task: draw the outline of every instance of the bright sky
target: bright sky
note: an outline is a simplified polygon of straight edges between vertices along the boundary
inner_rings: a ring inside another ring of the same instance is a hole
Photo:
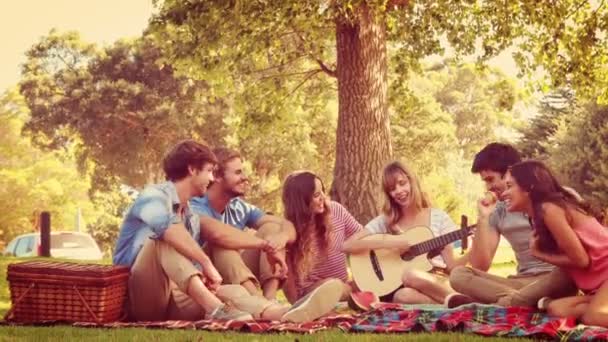
[[[127,37],[135,37],[141,34],[146,27],[153,10],[152,0],[0,0],[0,93],[19,82],[20,73],[20,64],[25,61],[24,52],[54,27],[62,31],[74,30],[79,31],[83,40],[100,44],[109,44],[120,38]]]
[[[63,31],[74,30],[79,31],[83,40],[100,44],[109,44],[120,38],[139,36],[146,27],[148,21],[153,11],[152,0],[0,0],[0,94],[7,88],[13,86],[19,81],[20,73],[20,66],[25,60],[25,52],[43,36],[47,34],[53,27]],[[508,76],[515,77],[516,71],[514,63],[508,52],[503,52],[500,56],[490,61],[490,65],[497,66],[504,70]]]

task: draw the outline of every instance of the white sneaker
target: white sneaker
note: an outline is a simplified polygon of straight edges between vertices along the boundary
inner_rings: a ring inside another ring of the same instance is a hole
[[[537,308],[540,310],[546,311],[548,307],[549,303],[553,300],[549,297],[543,297],[539,299],[537,303]]]
[[[312,321],[328,313],[335,308],[342,295],[343,289],[343,282],[337,279],[332,279],[325,282],[316,288],[296,302],[291,307],[283,316],[281,320],[298,323]]]
[[[244,321],[253,320],[252,315],[246,312],[237,309],[230,305],[222,304],[206,316],[206,319],[220,320],[225,321],[229,320],[240,321]]]
[[[452,293],[447,296],[444,300],[444,305],[448,308],[454,308],[467,304],[473,303],[476,301],[471,297],[463,294],[457,293]]]

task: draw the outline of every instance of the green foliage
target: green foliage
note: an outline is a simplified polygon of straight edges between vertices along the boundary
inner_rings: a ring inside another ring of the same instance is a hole
[[[567,89],[560,89],[545,96],[540,103],[538,115],[533,118],[528,126],[522,130],[522,137],[518,144],[525,156],[547,161],[555,172],[559,175],[563,183],[575,189],[598,210],[605,210],[608,206],[608,194],[606,181],[608,174],[608,110],[606,106],[593,103],[580,104],[575,100],[573,92]]]
[[[538,107],[538,114],[532,118],[526,127],[521,128],[522,135],[518,143],[518,147],[524,156],[532,158],[537,158],[542,159],[548,157],[548,145],[552,144],[552,136],[555,134],[560,122],[567,125],[569,118],[573,116],[574,112],[579,109],[578,105],[575,101],[573,91],[566,89],[560,89],[544,96],[540,101]]]
[[[435,95],[444,110],[452,115],[456,128],[456,134],[459,148],[463,150],[466,157],[471,157],[490,141],[496,141],[499,137],[499,131],[502,126],[511,129],[521,120],[513,109],[516,102],[521,99],[512,80],[508,79],[503,73],[495,69],[479,69],[472,65],[466,65],[448,70],[448,78],[443,86]],[[433,74],[428,76],[433,78]]]
[[[512,82],[496,71],[469,66],[449,69],[449,76],[441,81],[443,87],[432,95],[441,107],[435,106],[428,94],[412,100],[408,82],[412,71],[421,73],[423,57],[443,53],[446,44],[460,57],[474,54],[481,63],[509,47],[516,47],[515,57],[524,74],[531,74],[538,66],[547,69],[555,84],[571,83],[580,88],[581,93],[592,97],[598,95],[587,86],[591,82],[605,80],[605,75],[588,67],[585,62],[605,71],[604,44],[588,44],[606,40],[606,9],[571,0],[555,3],[526,0],[507,3],[485,2],[440,1],[430,5],[408,1],[283,1],[269,3],[265,1],[203,1],[170,0],[157,3],[158,13],[153,19],[148,32],[157,38],[167,60],[181,73],[207,82],[215,95],[228,98],[234,113],[246,122],[285,120],[283,109],[294,108],[289,113],[305,116],[308,104],[316,99],[336,96],[331,89],[340,69],[361,68],[366,71],[384,67],[383,62],[370,61],[367,66],[337,65],[336,35],[343,23],[360,28],[367,9],[383,28],[372,39],[388,45],[391,119],[396,155],[407,155],[409,159],[431,159],[441,165],[444,157],[435,152],[454,141],[448,122],[455,123],[455,142],[466,159],[496,137],[512,139],[513,127],[522,126],[514,106],[521,96]],[[366,100],[378,105],[378,113],[383,113],[387,105],[380,91]],[[359,103],[347,89],[338,96],[341,105]],[[429,157],[422,157],[420,145],[428,146]],[[373,154],[369,147],[357,146],[357,150]],[[366,134],[380,136],[383,132],[378,128]],[[352,47],[361,52],[370,46],[361,45]],[[424,125],[432,122],[433,128],[427,131]],[[423,113],[429,113],[431,118],[420,118]]]
[[[199,138],[207,136],[217,138],[223,131],[206,122],[221,121],[222,102],[207,93],[208,88],[202,81],[194,81],[185,77],[175,78],[171,66],[156,63],[161,54],[151,40],[144,37],[136,41],[120,41],[102,50],[86,44],[74,33],[62,34],[53,31],[27,52],[28,59],[22,71],[21,91],[31,112],[31,120],[25,125],[26,132],[32,133],[37,146],[48,148],[72,148],[76,151],[81,171],[92,171],[93,189],[106,190],[116,186],[117,180],[134,186],[140,186],[162,177],[159,165],[164,152],[177,140],[190,137]]]
[[[133,201],[130,192],[125,189],[118,188],[110,192],[96,192],[92,197],[92,201],[99,213],[97,219],[89,225],[92,235],[102,250],[110,257],[113,253],[113,249],[117,240],[124,214]]]
[[[290,171],[300,168],[317,168],[319,161],[329,162],[333,161],[335,119],[328,110],[330,97],[321,90],[330,85],[323,83],[309,83],[301,86],[300,92],[293,93],[289,87],[297,82],[264,82],[250,89],[242,97],[219,99],[207,84],[220,80],[196,81],[188,77],[175,75],[172,66],[162,63],[163,57],[153,41],[146,37],[133,42],[121,41],[101,51],[91,48],[85,50],[78,47],[85,45],[75,33],[61,34],[53,31],[30,49],[20,88],[32,112],[32,118],[26,126],[27,131],[32,133],[38,146],[49,148],[73,146],[77,153],[81,172],[92,172],[93,190],[110,191],[122,183],[137,187],[161,179],[160,160],[167,148],[181,138],[191,137],[204,140],[214,146],[225,145],[239,149],[252,165],[252,181],[255,185],[250,197],[269,209],[276,212],[278,203],[275,199],[268,199],[268,194],[276,193],[284,176]],[[291,102],[257,103],[258,97],[272,99],[279,97],[289,98]],[[55,50],[81,63],[65,64],[66,58],[57,59]],[[287,141],[300,142],[298,153],[294,153],[295,144],[277,143]],[[41,65],[53,65],[54,69],[42,68]],[[50,87],[54,92],[43,92]]]
[[[561,174],[564,182],[578,190],[595,208],[605,210],[608,206],[608,107],[599,105],[588,105],[576,111],[568,119],[562,118],[558,123],[555,133],[550,140],[555,142],[547,146],[551,165]]]
[[[95,207],[88,201],[89,179],[79,174],[76,169],[72,150],[59,150],[45,152],[33,147],[28,136],[21,136],[21,130],[29,114],[22,97],[15,91],[8,91],[0,99],[0,240],[6,243],[18,234],[35,231],[38,217],[41,211],[49,211],[51,215],[51,224],[53,230],[74,230],[75,217],[79,207],[82,211],[84,217],[94,219],[96,214]]]
[[[513,81],[496,70],[479,69],[471,65],[450,66],[440,65],[426,66],[420,73],[411,73],[406,83],[392,82],[391,95],[392,111],[391,122],[394,152],[396,156],[407,161],[416,171],[422,179],[424,188],[430,195],[434,206],[447,210],[456,220],[464,213],[473,221],[476,214],[475,205],[477,199],[483,190],[478,176],[470,173],[472,156],[489,142],[510,137],[502,135],[501,130],[513,134],[522,121],[515,105],[523,98]]]
[[[395,112],[391,118],[392,122],[391,126],[393,137],[395,155],[406,159],[415,166],[419,173],[426,174],[437,167],[446,164],[447,158],[446,151],[454,151],[456,146],[455,129],[451,116],[443,111],[433,97],[426,95],[420,95],[420,97],[412,97],[403,101],[407,108],[402,111]]]

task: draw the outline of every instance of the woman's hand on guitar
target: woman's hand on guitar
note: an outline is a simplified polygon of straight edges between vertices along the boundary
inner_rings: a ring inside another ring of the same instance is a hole
[[[410,250],[411,245],[406,241],[402,240],[398,240],[400,241],[395,241],[397,245],[395,247],[400,253],[401,254],[402,254]]]

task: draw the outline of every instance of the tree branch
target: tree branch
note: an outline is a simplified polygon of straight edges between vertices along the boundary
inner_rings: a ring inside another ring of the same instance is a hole
[[[333,70],[326,66],[326,64],[318,58],[313,55],[312,52],[308,51],[308,55],[319,64],[320,67],[323,72],[332,77],[337,78],[336,70]],[[302,36],[300,32],[294,28],[294,31],[302,43],[306,43],[306,39]]]
[[[583,0],[578,4],[574,10],[567,14],[565,18],[561,21],[564,21],[569,18],[580,10],[581,7],[588,3],[588,0]]]
[[[315,59],[315,60],[319,65],[322,71],[332,77],[337,78],[336,70],[333,70],[327,67],[320,59],[316,58]]]
[[[286,66],[295,62],[302,58],[308,56],[305,54],[301,55],[299,55],[292,59],[281,64],[271,66],[261,69],[254,70],[245,74],[245,75],[249,75],[257,73],[262,73],[285,66]]]
[[[268,75],[266,76],[260,77],[260,80],[273,78],[286,77],[301,75],[307,75],[311,73],[311,72],[315,72],[324,71],[320,69],[312,69],[314,70],[309,70],[301,72],[285,73]]]
[[[72,72],[76,73],[76,71],[73,66],[64,59],[63,56],[61,56],[60,52],[56,52],[58,53],[55,53],[55,57],[59,58]]]
[[[284,100],[289,97],[293,94],[302,86],[311,78],[320,72],[322,72],[322,70],[318,69],[314,70],[312,70],[309,75],[302,80],[293,90],[282,99]]]

